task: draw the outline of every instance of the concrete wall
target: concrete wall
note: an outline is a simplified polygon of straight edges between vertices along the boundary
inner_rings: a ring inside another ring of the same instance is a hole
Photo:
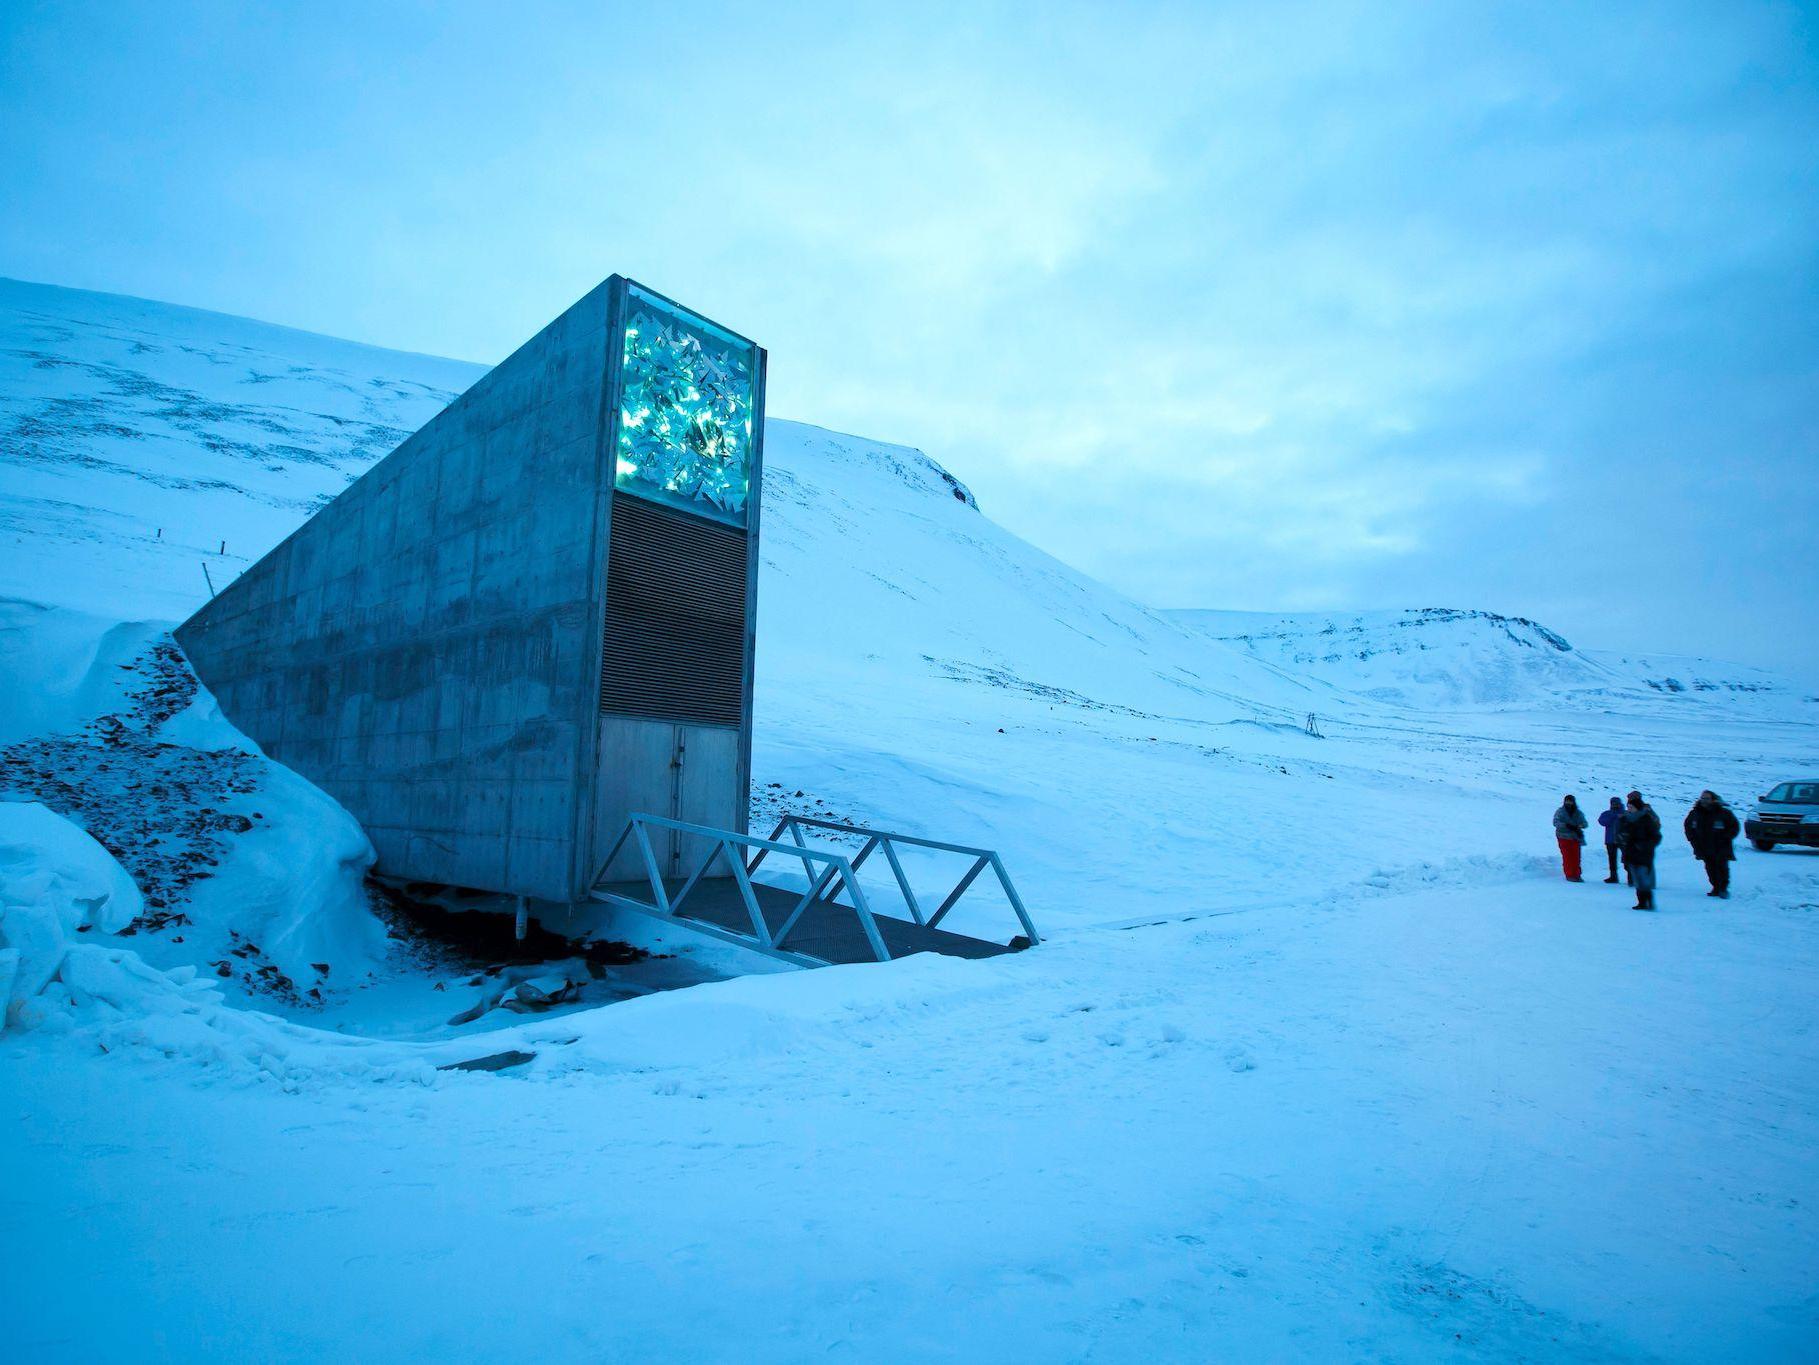
[[[363,823],[378,850],[381,870],[399,876],[565,901],[578,898],[588,877],[610,470],[606,461],[604,392],[613,280],[609,279],[490,373],[178,629],[179,641],[231,720],[273,755],[333,795]]]

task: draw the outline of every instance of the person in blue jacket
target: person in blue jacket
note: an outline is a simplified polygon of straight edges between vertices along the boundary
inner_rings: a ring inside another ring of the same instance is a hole
[[[1603,830],[1603,838],[1610,873],[1605,880],[1607,884],[1614,884],[1618,881],[1619,849],[1618,829],[1623,817],[1624,806],[1620,798],[1614,796],[1609,799],[1609,808],[1598,816],[1598,822]],[[1633,885],[1633,874],[1626,868],[1626,874],[1629,884]]]

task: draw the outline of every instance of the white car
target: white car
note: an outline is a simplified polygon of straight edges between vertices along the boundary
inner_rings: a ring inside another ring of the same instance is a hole
[[[1819,780],[1796,780],[1782,782],[1760,797],[1745,823],[1745,834],[1756,849],[1767,852],[1780,843],[1819,847]]]

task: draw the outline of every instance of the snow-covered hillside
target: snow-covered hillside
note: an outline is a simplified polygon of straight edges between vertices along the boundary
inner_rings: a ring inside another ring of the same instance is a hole
[[[1533,621],[1484,611],[1430,607],[1399,611],[1276,614],[1211,610],[1174,610],[1165,614],[1204,635],[1338,689],[1403,707],[1441,711],[1484,706],[1605,706],[1625,700],[1647,700],[1648,692],[1699,696],[1732,704],[1744,699],[1787,706],[1796,717],[1813,698],[1788,680],[1750,666],[1695,659],[1580,651],[1560,635]]]
[[[180,620],[209,595],[205,572],[219,582],[236,574],[481,375],[484,367],[375,349],[219,314],[0,279],[0,548],[0,593],[113,615]]]
[[[358,897],[365,842],[326,799],[257,754],[186,680],[163,632],[478,375],[479,369],[159,304],[0,281],[0,772],[0,797],[31,797],[0,820],[0,931],[30,948],[0,967],[48,983],[0,1042],[0,1162],[13,1177],[8,1341],[29,1358],[624,1358],[1099,1359],[1803,1357],[1819,1337],[1810,1270],[1819,1251],[1819,1061],[1807,1006],[1819,981],[1819,854],[1744,855],[1734,902],[1706,901],[1674,826],[1702,786],[1739,800],[1819,763],[1819,707],[1810,690],[1729,664],[1599,654],[1529,621],[1458,610],[1286,616],[1151,611],[1006,533],[957,478],[921,452],[778,419],[767,425],[754,822],[788,804],[999,847],[1049,941],[1037,951],[981,963],[933,960],[744,978],[489,1031],[485,1048],[532,1055],[506,1078],[436,1071],[477,1050],[466,1032],[348,1038],[349,964],[402,967]],[[1593,805],[1634,785],[1651,794],[1670,827],[1660,916],[1630,914],[1624,887],[1561,881],[1547,817],[1566,788]],[[1000,931],[1004,909],[981,895],[955,926]],[[247,996],[267,965],[299,989]],[[468,1001],[423,976],[441,1018]]]

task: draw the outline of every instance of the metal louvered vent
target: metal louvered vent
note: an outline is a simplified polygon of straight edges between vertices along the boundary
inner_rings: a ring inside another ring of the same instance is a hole
[[[741,724],[744,692],[747,538],[743,531],[712,524],[621,493],[612,496],[604,659],[599,700],[602,712],[735,728]]]

